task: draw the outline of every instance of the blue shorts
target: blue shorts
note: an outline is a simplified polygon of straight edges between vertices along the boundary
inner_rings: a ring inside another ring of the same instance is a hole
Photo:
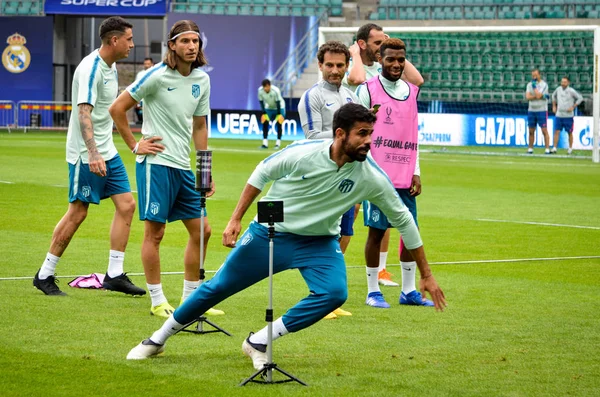
[[[343,236],[353,236],[354,210],[354,206],[352,206],[347,212],[343,214],[341,221],[341,228],[340,235]]]
[[[81,158],[74,164],[68,164],[69,170],[69,202],[80,201],[84,203],[88,203],[99,204],[100,200],[105,199],[111,196],[131,192],[130,185],[125,167],[119,155],[118,154],[110,160],[106,161],[106,177],[101,177],[89,171],[89,165],[82,162]]]
[[[573,132],[574,120],[572,117],[567,118],[565,117],[555,117],[555,131],[561,131],[562,133],[563,128],[567,133],[571,134]]]
[[[364,225],[382,230],[386,230],[393,227],[389,222],[384,213],[375,205],[367,201],[364,201],[363,206]],[[395,189],[402,201],[406,206],[413,217],[413,218],[418,228],[416,200],[416,197],[410,195],[410,189]]]
[[[200,218],[200,193],[195,190],[195,176],[191,170],[184,170],[156,164],[148,164],[146,159],[141,163],[136,163],[136,177],[138,192],[139,215],[140,219],[163,223],[180,220]],[[204,213],[206,217],[206,208]]]
[[[547,126],[547,111],[540,111],[536,112],[530,111],[528,113],[528,127],[530,128],[534,128],[538,125],[542,128],[546,128]]]
[[[276,116],[277,118],[278,111],[274,109],[266,109],[265,112],[268,116],[271,121],[275,121]],[[284,118],[285,116],[285,109],[281,109],[281,114]]]

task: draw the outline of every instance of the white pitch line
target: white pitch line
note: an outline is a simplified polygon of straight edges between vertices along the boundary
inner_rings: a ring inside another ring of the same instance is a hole
[[[536,258],[523,258],[503,259],[481,260],[453,261],[430,262],[429,265],[452,265],[475,264],[500,263],[530,262],[533,261],[553,261],[570,260],[593,259],[600,259],[600,255],[594,256],[582,256],[560,257]],[[24,277],[0,277],[0,281],[25,280],[30,280],[34,278],[30,276]],[[183,275],[185,272],[161,272],[161,275]],[[64,275],[62,276],[54,276],[57,278],[76,278],[83,275]],[[349,265],[347,269],[362,269],[366,266],[358,265]],[[138,273],[126,273],[131,276],[144,276],[144,273]],[[206,273],[216,273],[217,270],[206,270]],[[388,264],[388,266],[400,266],[400,264]]]
[[[532,225],[559,227],[583,229],[600,230],[600,227],[577,225],[558,224],[542,222],[515,221],[507,220],[485,219],[475,219],[478,221],[488,222],[505,223],[523,224]]]
[[[1,181],[0,179],[0,183],[5,184],[14,184],[14,182],[8,181]]]

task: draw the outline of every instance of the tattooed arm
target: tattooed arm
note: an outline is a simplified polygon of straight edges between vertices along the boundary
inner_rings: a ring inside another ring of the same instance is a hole
[[[94,132],[91,117],[91,113],[93,109],[93,106],[89,104],[84,103],[78,105],[78,117],[82,136],[88,151],[88,159],[90,172],[102,177],[106,176],[106,165],[104,160],[98,151],[94,137]]]

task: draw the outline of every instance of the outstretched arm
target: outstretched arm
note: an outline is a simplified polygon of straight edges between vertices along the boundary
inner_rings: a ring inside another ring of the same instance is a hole
[[[236,207],[223,233],[222,242],[224,246],[232,248],[234,247],[241,230],[241,221],[250,206],[261,192],[261,190],[250,184],[246,184]]]

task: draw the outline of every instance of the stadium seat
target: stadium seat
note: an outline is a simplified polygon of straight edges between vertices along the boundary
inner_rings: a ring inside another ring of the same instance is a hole
[[[246,16],[251,15],[251,7],[248,5],[240,5],[238,10],[238,14],[240,15],[244,15]]]
[[[330,13],[331,16],[342,16],[343,14],[342,8],[341,6],[339,7],[335,6],[337,7],[332,7]]]
[[[227,5],[225,10],[225,14],[228,15],[238,15],[237,5]]]
[[[185,4],[179,3],[175,3],[173,9],[174,12],[183,13],[187,11],[188,9]],[[197,12],[198,7],[196,4],[196,11],[193,11],[189,10],[192,12]]]
[[[380,15],[376,12],[371,12],[369,15],[369,20],[378,20],[378,15]]]
[[[316,8],[314,7],[305,7],[303,13],[304,16],[312,16],[316,15]]]
[[[264,14],[266,16],[276,16],[277,14],[277,7],[273,6],[266,6]]]
[[[251,15],[256,16],[263,16],[264,12],[264,7],[261,5],[254,5],[252,8],[252,10]]]
[[[302,16],[302,7],[292,7],[291,11],[291,15],[294,16]]]

